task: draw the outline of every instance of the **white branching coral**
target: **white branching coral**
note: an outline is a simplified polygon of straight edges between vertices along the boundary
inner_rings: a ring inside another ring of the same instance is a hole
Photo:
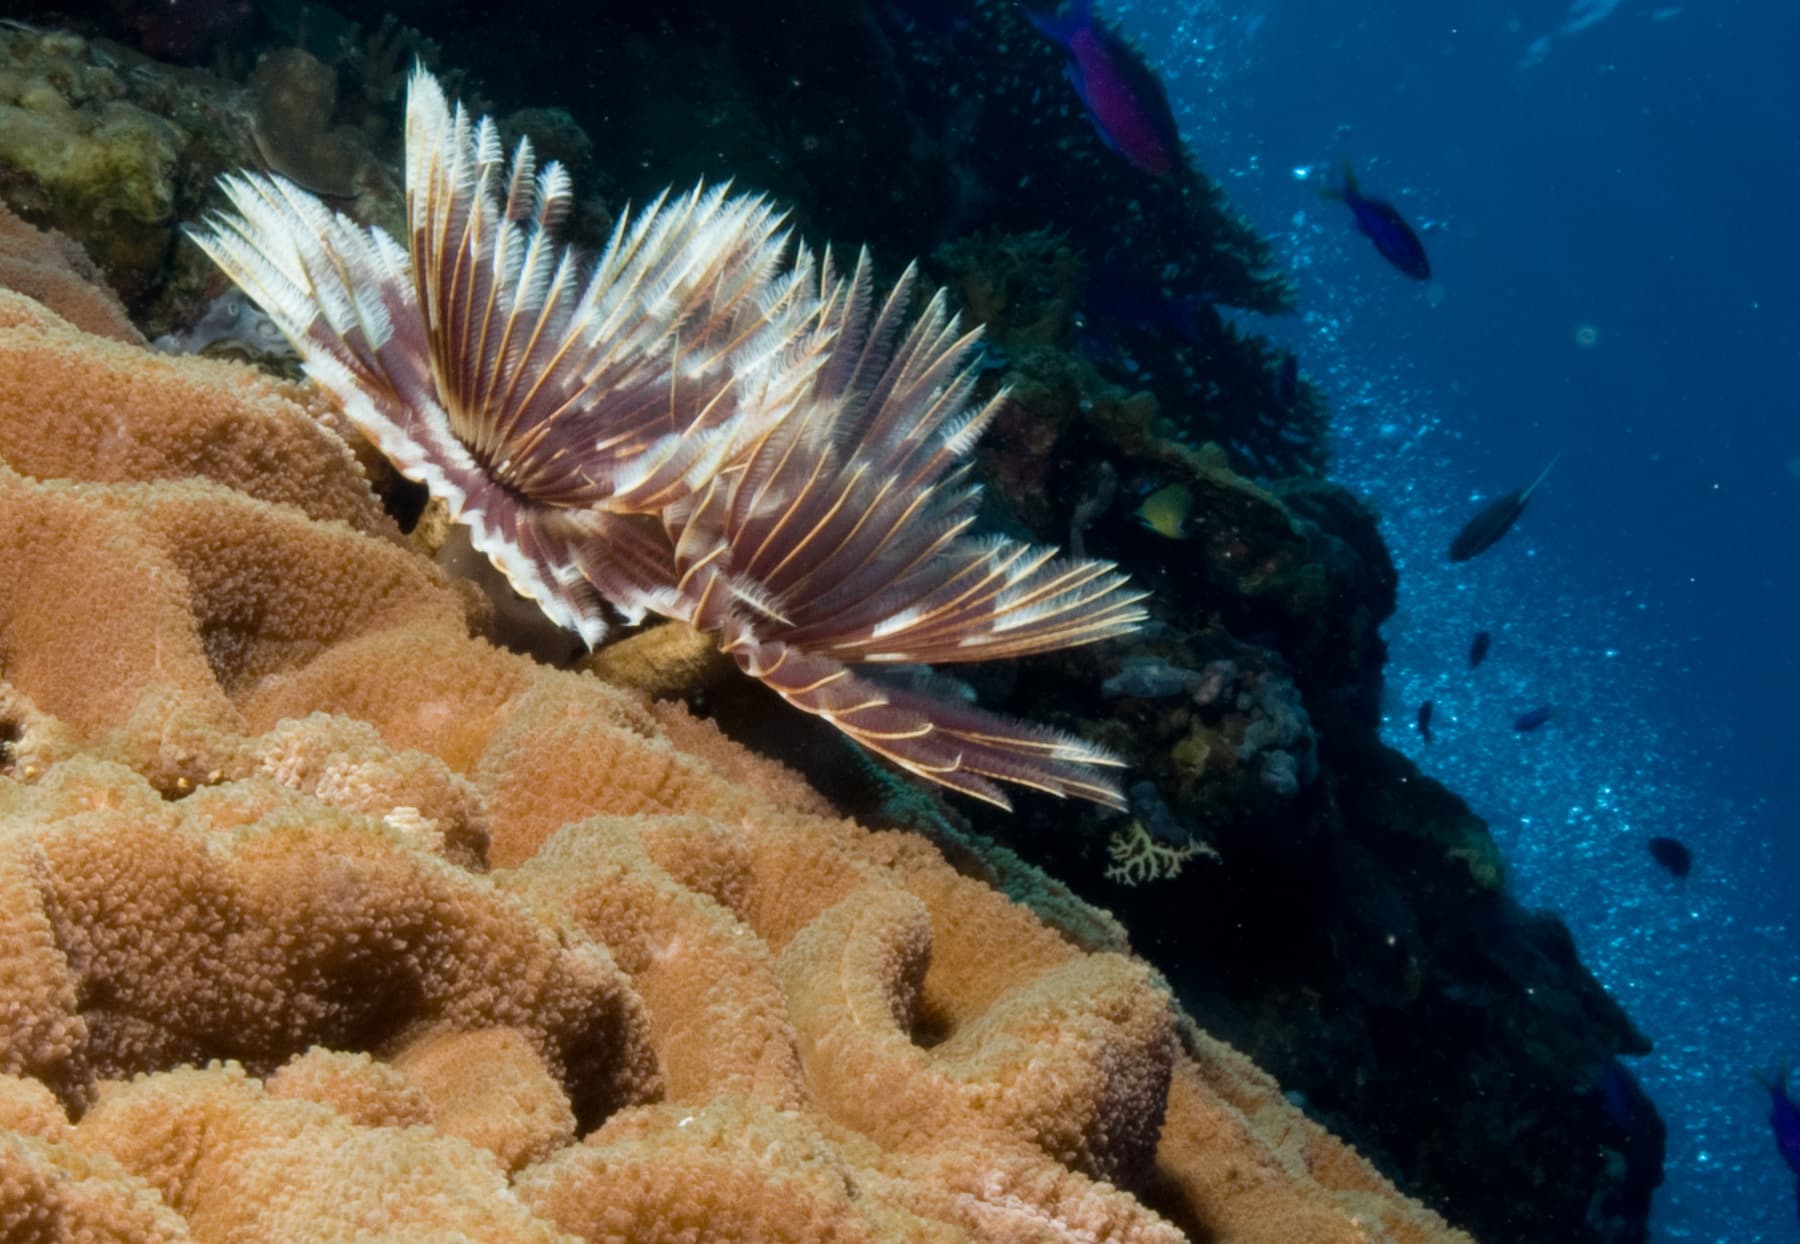
[[[308,370],[403,475],[426,484],[520,593],[593,646],[606,632],[603,601],[632,622],[651,612],[690,623],[794,705],[823,717],[873,751],[927,779],[1005,806],[998,781],[1125,806],[1107,771],[1117,760],[1084,741],[889,682],[852,667],[889,663],[942,664],[1040,653],[1130,632],[1145,616],[1114,565],[971,531],[978,496],[963,463],[1002,398],[972,407],[974,333],[963,333],[938,294],[907,324],[916,278],[911,269],[878,304],[866,253],[848,277],[787,243],[779,215],[761,198],[699,188],[623,218],[589,272],[555,236],[571,200],[567,174],[554,162],[538,170],[527,142],[505,164],[494,124],[451,107],[431,75],[416,69],[408,93],[406,176],[411,249],[339,215],[281,178],[239,173],[222,183],[238,214],[216,214],[194,237],[296,343]]]
[[[1117,883],[1134,886],[1151,880],[1171,880],[1179,876],[1185,863],[1199,855],[1218,860],[1219,853],[1209,845],[1193,839],[1178,845],[1158,841],[1141,819],[1133,818],[1121,829],[1116,829],[1109,835],[1108,852],[1112,862],[1105,870],[1104,876]]]

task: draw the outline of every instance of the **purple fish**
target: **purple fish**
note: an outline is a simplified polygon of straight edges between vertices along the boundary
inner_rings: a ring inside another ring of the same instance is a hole
[[[1420,239],[1396,209],[1385,201],[1364,196],[1359,190],[1352,168],[1347,160],[1343,163],[1342,184],[1321,190],[1324,197],[1344,202],[1351,209],[1358,229],[1368,237],[1382,256],[1399,271],[1417,280],[1429,280],[1431,275],[1430,263]]]
[[[1180,135],[1161,80],[1127,41],[1093,16],[1091,0],[1070,0],[1065,15],[1027,10],[1027,16],[1039,30],[1062,47],[1068,59],[1067,73],[1103,140],[1139,170],[1157,177],[1169,176],[1181,163]]]
[[[1800,1102],[1791,1096],[1787,1089],[1787,1073],[1785,1069],[1773,1078],[1759,1076],[1770,1097],[1770,1124],[1778,1151],[1797,1179],[1797,1200],[1800,1200]]]

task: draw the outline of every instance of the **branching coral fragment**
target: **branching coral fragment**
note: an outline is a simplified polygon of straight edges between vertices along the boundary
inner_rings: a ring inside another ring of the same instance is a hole
[[[1116,883],[1134,886],[1147,881],[1175,879],[1185,863],[1201,854],[1217,860],[1219,854],[1208,845],[1192,839],[1179,846],[1157,841],[1141,820],[1133,818],[1124,829],[1115,831],[1108,838],[1108,853],[1113,862],[1106,869],[1104,875]]]
[[[1122,885],[1134,886],[1150,881],[1178,878],[1186,862],[1200,856],[1218,862],[1221,855],[1201,838],[1172,811],[1153,782],[1146,780],[1135,783],[1127,793],[1134,814],[1124,826],[1108,835],[1108,852],[1113,863],[1104,871],[1108,879]]]

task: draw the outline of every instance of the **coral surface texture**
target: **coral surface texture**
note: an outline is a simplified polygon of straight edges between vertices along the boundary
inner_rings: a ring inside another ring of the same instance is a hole
[[[0,1239],[107,1241],[953,1241],[1415,1242],[1465,1240],[1289,1103],[1269,1076],[1186,1020],[1152,970],[1128,954],[1087,952],[913,835],[848,822],[791,772],[741,749],[687,710],[504,651],[482,638],[488,603],[415,550],[383,510],[317,394],[229,362],[169,357],[79,328],[24,294],[0,293]]]

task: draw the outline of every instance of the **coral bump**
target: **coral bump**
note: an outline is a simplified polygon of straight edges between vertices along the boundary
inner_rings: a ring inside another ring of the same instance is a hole
[[[790,260],[780,215],[761,198],[698,188],[622,218],[586,275],[555,233],[571,202],[568,175],[554,162],[539,170],[525,141],[505,166],[495,124],[450,106],[435,78],[416,69],[408,95],[406,173],[411,253],[278,177],[236,173],[221,183],[238,214],[216,214],[192,236],[292,338],[310,373],[402,474],[425,484],[520,593],[593,646],[606,634],[604,601],[633,623],[652,613],[690,623],[790,703],[824,718],[874,752],[926,779],[1006,807],[997,780],[1123,807],[1110,754],[1082,740],[887,681],[857,665],[953,663],[1036,654],[1128,633],[1145,617],[1139,599],[1113,565],[971,531],[978,496],[963,462],[1005,395],[972,407],[975,332],[963,333],[939,293],[907,324],[917,275],[910,269],[878,306],[866,253],[847,278],[797,246]]]

